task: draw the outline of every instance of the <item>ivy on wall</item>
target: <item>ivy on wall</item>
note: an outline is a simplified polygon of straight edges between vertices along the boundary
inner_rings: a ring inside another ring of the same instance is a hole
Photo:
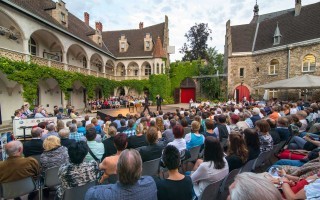
[[[151,99],[155,100],[156,95],[158,95],[159,94],[164,100],[164,104],[173,103],[172,95],[171,90],[171,81],[168,75],[166,74],[162,74],[156,75],[154,74],[149,77],[150,86],[151,84],[152,86],[149,91],[150,93]]]

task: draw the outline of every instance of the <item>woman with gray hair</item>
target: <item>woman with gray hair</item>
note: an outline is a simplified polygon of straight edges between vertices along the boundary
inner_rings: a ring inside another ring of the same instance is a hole
[[[66,147],[68,148],[72,143],[77,142],[73,139],[69,139],[70,131],[68,128],[63,128],[65,129],[61,129],[58,134],[59,134],[61,145]]]
[[[254,173],[248,172],[243,173],[239,174],[235,177],[235,181],[230,185],[229,190],[230,194],[228,198],[228,199],[233,200],[258,200],[256,199],[263,200],[282,200],[282,197],[280,193],[276,187],[267,179],[260,175]]]

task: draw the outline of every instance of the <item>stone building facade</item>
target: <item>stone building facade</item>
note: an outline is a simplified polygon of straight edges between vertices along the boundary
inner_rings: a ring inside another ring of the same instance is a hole
[[[225,69],[228,73],[228,93],[230,98],[235,97],[238,101],[246,98],[262,99],[265,90],[258,87],[258,86],[275,81],[308,74],[320,76],[320,30],[319,26],[320,16],[316,14],[320,12],[320,3],[316,3],[311,5],[302,6],[300,0],[295,0],[295,8],[263,15],[258,14],[259,8],[256,4],[254,8],[254,16],[251,22],[243,25],[231,26],[229,20],[226,25],[226,31],[225,58],[224,63]],[[268,93],[269,98],[300,98],[303,92],[294,90],[287,92],[275,90],[269,90]]]

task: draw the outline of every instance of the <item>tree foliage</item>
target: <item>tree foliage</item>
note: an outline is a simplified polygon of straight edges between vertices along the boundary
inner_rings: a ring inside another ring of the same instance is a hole
[[[191,27],[189,31],[184,35],[187,39],[187,43],[184,43],[183,47],[180,49],[180,53],[184,54],[183,58],[181,59],[184,61],[191,61],[201,59],[207,59],[207,55],[208,43],[207,45],[208,40],[212,40],[212,38],[210,35],[213,31],[209,28],[207,23],[202,23],[198,24],[196,23],[195,25]]]

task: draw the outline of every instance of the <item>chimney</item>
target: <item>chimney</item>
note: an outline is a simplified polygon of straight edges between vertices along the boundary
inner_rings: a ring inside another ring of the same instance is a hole
[[[84,21],[87,26],[89,26],[89,13],[85,12],[84,13]]]
[[[302,5],[301,4],[301,0],[295,0],[295,16],[299,16],[300,14]]]
[[[141,23],[140,21],[139,25],[139,29],[143,29],[143,25],[144,26],[142,21]]]
[[[100,30],[98,31],[102,32],[103,26],[101,22],[96,22],[95,24],[96,26],[96,30]]]

